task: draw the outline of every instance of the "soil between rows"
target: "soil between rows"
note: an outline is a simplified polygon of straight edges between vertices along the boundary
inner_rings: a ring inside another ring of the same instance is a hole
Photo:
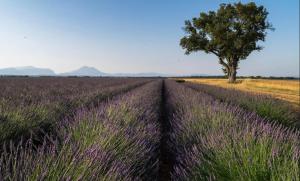
[[[160,156],[159,161],[160,159],[159,166],[159,179],[157,179],[163,181],[170,180],[171,180],[171,173],[173,168],[174,162],[174,157],[173,153],[170,149],[168,144],[170,137],[171,127],[170,122],[168,118],[168,112],[167,107],[165,84],[165,80],[163,80],[162,85],[161,96],[162,96],[161,100],[160,109],[161,110],[160,115],[161,132],[160,149]]]

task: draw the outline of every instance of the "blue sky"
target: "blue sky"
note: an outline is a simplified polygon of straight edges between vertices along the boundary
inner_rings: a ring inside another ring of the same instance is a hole
[[[104,72],[112,73],[123,72],[131,73],[146,72],[157,72],[171,74],[208,74],[213,75],[222,74],[221,67],[217,62],[217,57],[201,52],[186,56],[179,45],[179,40],[184,34],[182,29],[184,21],[196,16],[203,11],[216,10],[220,3],[237,2],[235,1],[207,0],[97,0],[67,0],[45,0],[41,1],[35,0],[20,1],[14,0],[1,0],[0,5],[0,68],[20,66],[33,66],[50,68],[57,72],[63,72],[78,68],[85,65],[95,67]],[[257,4],[265,6],[269,12],[269,20],[277,30],[269,33],[265,42],[260,44],[265,47],[263,51],[252,53],[248,58],[240,63],[239,75],[288,76],[299,76],[299,0],[277,0],[256,0]]]

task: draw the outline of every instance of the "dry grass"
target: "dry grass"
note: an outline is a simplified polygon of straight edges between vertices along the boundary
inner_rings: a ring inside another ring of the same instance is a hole
[[[203,78],[200,78],[196,79],[184,79],[187,81],[212,85],[220,86],[226,88],[230,88],[253,92],[255,93],[266,94],[273,96],[273,97],[281,99],[292,103],[298,107],[300,106],[300,98],[299,93],[300,89],[300,84],[298,80],[277,80],[255,79],[239,79],[236,84],[231,84],[227,83],[227,79],[213,79]]]

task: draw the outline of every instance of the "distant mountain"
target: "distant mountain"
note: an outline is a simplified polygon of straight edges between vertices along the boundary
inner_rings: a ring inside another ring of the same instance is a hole
[[[4,75],[23,76],[25,75],[30,76],[89,76],[93,77],[97,76],[101,76],[110,77],[108,76],[115,77],[167,77],[172,75],[170,75],[150,72],[146,73],[117,73],[111,74],[102,72],[97,69],[93,67],[84,66],[76,70],[64,73],[59,74],[55,74],[55,72],[50,69],[42,68],[38,68],[30,66],[26,66],[28,67],[16,67],[6,68],[0,69],[0,75]]]
[[[108,76],[108,74],[104,73],[93,67],[84,66],[78,69],[73,71],[60,74],[62,76]]]
[[[44,68],[40,68],[29,66],[25,66],[27,67],[16,67],[6,68],[0,69],[0,75],[10,75],[21,76],[25,75],[32,76],[54,76],[56,75],[55,72],[50,69]]]

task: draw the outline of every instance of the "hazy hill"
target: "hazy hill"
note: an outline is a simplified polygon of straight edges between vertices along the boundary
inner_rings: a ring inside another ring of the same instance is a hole
[[[68,72],[57,74],[52,70],[51,69],[43,68],[39,68],[31,66],[26,66],[28,67],[16,67],[6,68],[0,69],[0,75],[4,75],[23,76],[27,75],[30,76],[89,76],[94,77],[99,76],[126,77],[166,77],[171,75],[151,72],[145,73],[106,73],[102,72],[95,68],[94,67],[84,66],[78,69]]]
[[[93,67],[84,66],[78,69],[73,71],[60,74],[58,75],[65,76],[108,76],[108,74],[104,73]]]
[[[55,72],[50,69],[44,68],[39,68],[31,66],[27,66],[25,67],[13,67],[0,69],[0,75],[20,75],[37,76],[54,76],[56,75]]]

